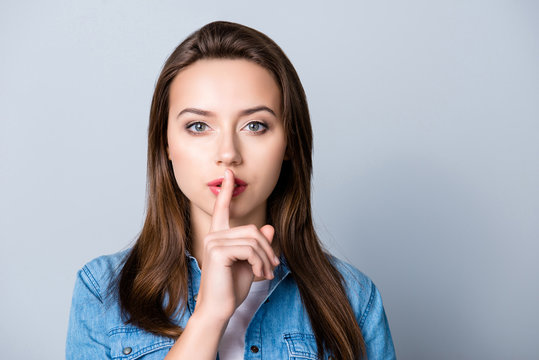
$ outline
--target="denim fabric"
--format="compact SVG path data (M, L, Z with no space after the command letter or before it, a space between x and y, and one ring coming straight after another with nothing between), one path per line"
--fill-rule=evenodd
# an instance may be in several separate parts
M128 250L111 255L102 256L91 261L78 272L73 295L69 321L66 349L66 359L74 359L155 360L164 358L174 342L172 339L152 334L131 325L124 324L116 293L109 294L109 284L121 267ZM302 304L299 292L284 258L280 258L281 264L274 270L275 278L271 280L268 297L260 306L249 324L245 337L245 359L273 360L278 359L307 359L318 360L316 343L308 316ZM394 348L380 293L370 279L354 267L334 257L330 257L333 263L344 277L346 284L346 291L365 340L369 360L384 359L395 359ZM185 326L195 306L195 301L200 281L200 269L195 258L189 255L189 290L187 311L176 320L179 326Z

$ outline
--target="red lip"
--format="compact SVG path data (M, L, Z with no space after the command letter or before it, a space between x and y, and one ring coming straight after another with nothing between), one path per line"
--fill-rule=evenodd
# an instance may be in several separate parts
M221 185L224 179L223 177L213 180L208 183L207 184L212 192L216 195L218 195L221 189L220 185ZM236 187L234 188L232 196L236 196L242 193L246 188L248 184L244 181L238 178L235 178L235 183Z

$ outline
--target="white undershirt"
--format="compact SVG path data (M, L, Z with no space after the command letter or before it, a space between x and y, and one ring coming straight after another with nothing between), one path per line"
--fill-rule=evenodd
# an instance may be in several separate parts
M219 344L218 351L220 360L237 360L244 359L245 333L249 323L257 309L267 295L269 290L270 280L257 281L252 283L249 293L244 301L235 311L230 319Z

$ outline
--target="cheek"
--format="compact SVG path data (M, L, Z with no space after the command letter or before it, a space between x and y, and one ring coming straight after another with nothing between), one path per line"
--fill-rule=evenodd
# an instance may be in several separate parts
M266 184L265 188L265 192L269 195L275 186L278 180L284 157L284 151L285 145L278 143L274 144L267 149L268 151L263 152L258 156L257 160L259 167L259 171L260 175L264 178Z
M198 158L190 151L184 147L180 149L170 148L170 157L172 164L174 174L176 181L182 192L186 195L190 192L190 189L195 182L196 177L196 171L200 165L200 161L197 161Z
M202 165L207 157L207 149L203 146L198 145L192 143L187 140L183 139L178 139L174 145L170 146L169 151L172 162L174 167L180 169L189 170L187 171L195 170L196 172L196 167Z

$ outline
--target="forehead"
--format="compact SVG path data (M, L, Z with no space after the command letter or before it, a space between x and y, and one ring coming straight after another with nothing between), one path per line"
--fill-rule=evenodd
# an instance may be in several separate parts
M205 59L199 60L180 71L173 80L170 87L169 100L171 109L188 106L197 106L216 111L224 111L261 105L265 105L273 109L276 113L280 113L281 94L277 83L271 73L263 67L251 61L243 59Z

